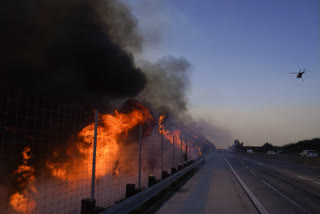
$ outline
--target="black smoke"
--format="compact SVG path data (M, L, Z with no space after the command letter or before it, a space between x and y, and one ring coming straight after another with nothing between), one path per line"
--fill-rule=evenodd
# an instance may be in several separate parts
M33 94L49 95L96 96L102 97L121 98L135 96L145 87L146 78L143 72L135 66L133 56L130 51L139 50L142 41L136 27L136 21L126 6L119 1L107 0L103 1L93 0L31 0L27 1L19 0L5 0L0 6L0 24L1 28L0 37L0 77L1 92L5 89L18 90Z

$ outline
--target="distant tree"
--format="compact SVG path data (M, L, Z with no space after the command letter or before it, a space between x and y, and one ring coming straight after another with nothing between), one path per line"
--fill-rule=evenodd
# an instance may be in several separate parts
M293 143L285 145L279 148L285 152L290 153L299 153L303 151L304 150L318 150L316 151L320 152L320 138L315 138L313 139L300 141L296 143Z
M274 146L270 143L266 142L268 143L266 143L262 146L262 150L263 152L267 152L271 150L274 150Z
M243 145L243 141L241 144L240 141L236 139L234 142L233 146L232 147L235 152L238 152L243 151L243 147L244 149Z

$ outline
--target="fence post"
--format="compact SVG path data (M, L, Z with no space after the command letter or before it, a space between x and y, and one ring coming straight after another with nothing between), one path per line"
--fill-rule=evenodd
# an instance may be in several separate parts
M139 138L139 175L138 188L140 192L141 189L141 155L142 139L142 125L140 125Z
M172 163L172 167L175 167L174 158L174 141L175 137L173 135L173 143L172 141L173 149L173 156Z
M183 154L182 147L182 138L181 140L181 164L183 164L183 155L182 152Z
M161 133L161 174L163 171L163 133Z
M97 139L97 135L98 119L98 109L96 109L95 114L95 118L94 135L93 151L93 155L92 170L92 174L91 191L91 198L94 199L95 189L95 173L96 159L96 155Z
M186 141L186 152L185 161L188 161L188 141Z

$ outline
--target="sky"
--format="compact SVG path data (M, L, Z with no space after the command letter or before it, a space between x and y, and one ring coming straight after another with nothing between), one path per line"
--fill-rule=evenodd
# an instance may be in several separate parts
M187 59L192 66L191 79L192 87L189 93L189 109L194 118L206 120L225 132L231 137L214 142L218 147L225 148L232 144L234 139L238 139L250 145L262 145L267 142L277 145L282 145L320 136L320 31L319 0L208 0L166 0L150 1L146 0L134 1L126 0L137 19L139 27L145 38L144 48L140 56L153 62L164 56L170 55ZM295 78L290 72L295 72L304 68L310 71L304 75L304 81Z

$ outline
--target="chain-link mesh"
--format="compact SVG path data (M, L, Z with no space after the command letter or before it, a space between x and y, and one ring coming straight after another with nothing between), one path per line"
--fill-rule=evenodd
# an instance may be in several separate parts
M83 105L69 104L61 100L57 101L43 97L36 97L14 94L1 95L0 100L0 171L2 179L0 185L0 213L80 213L81 199L90 198L92 190L92 176L93 150L95 119L95 109L88 108ZM126 198L126 184L134 184L138 189L139 155L139 126L142 125L143 132L141 156L141 190L148 187L148 177L154 175L156 179L161 180L161 138L157 126L152 131L147 133L144 118L140 119L131 111L124 113L115 112L111 114L99 114L97 133L96 164L95 170L94 195L97 206L109 207ZM171 169L186 160L186 145L190 148L188 152L188 158L197 158L199 155L196 146L191 146L192 142L184 141L182 147L183 151L181 154L181 139L175 138L173 147L171 136L164 136L163 145L163 169L171 174Z

